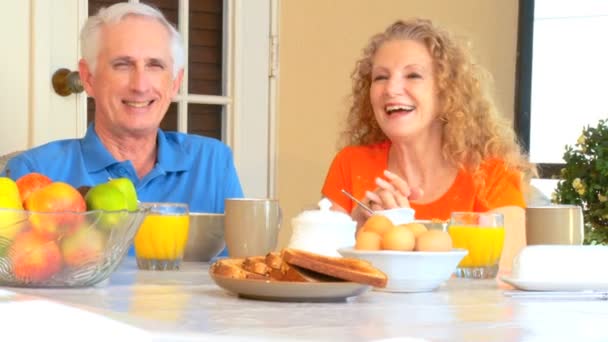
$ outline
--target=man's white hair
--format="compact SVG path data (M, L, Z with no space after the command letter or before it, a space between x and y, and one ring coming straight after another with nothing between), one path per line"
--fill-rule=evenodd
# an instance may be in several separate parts
M104 25L117 23L129 16L139 16L157 20L164 25L170 34L170 47L173 65L173 77L175 78L180 70L184 67L185 61L185 56L183 43L181 35L159 10L151 6L141 3L135 3L121 2L105 8L101 8L96 15L89 17L81 31L80 37L82 57L88 64L91 71L94 73L97 63L100 41L100 31Z

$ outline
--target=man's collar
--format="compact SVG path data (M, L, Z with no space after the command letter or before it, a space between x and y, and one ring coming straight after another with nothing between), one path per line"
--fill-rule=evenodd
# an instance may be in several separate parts
M96 172L118 162L109 152L102 143L95 131L94 124L90 124L88 127L85 135L81 142L84 163L89 172Z
M165 171L172 172L184 171L190 169L192 162L192 158L189 158L182 144L175 139L168 139L164 132L159 128L157 136L157 144L158 148L157 163L160 168Z
M173 172L188 170L192 163L191 159L187 158L187 154L182 145L177 140L168 139L164 132L158 128L157 139L157 144L158 148L157 155L157 165L160 169L160 171ZM102 143L94 128L94 124L90 124L84 137L81 142L83 154L83 159L87 169L90 172L95 172L106 168L114 164L119 163L109 152Z

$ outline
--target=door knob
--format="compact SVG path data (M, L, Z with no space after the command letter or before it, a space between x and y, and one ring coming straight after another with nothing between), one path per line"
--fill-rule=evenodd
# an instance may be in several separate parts
M52 77L52 82L53 88L58 95L63 96L68 96L73 93L75 94L83 91L84 89L80 80L79 76L78 71L70 71L69 69L61 68L54 73Z

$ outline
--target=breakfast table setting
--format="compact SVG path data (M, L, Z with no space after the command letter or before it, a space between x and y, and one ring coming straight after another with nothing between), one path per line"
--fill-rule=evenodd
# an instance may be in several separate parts
M604 272L608 254L607 246L580 246L580 239L571 242L572 230L582 230L582 220L563 219L551 225L564 229L561 240L545 240L544 217L557 218L543 209L531 211L529 217L538 217L538 223L530 223L528 240L536 243L522 249L513 262L512 271L498 270L504 239L504 219L501 213L454 212L448 221L419 221L410 207L375 211L360 228L347 214L331 210L331 201L322 198L317 209L305 210L290 220L293 232L288 245L277 249L277 239L283 215L277 199L251 198L225 199L225 213L194 213L183 203L139 203L132 184L127 179L117 179L83 190L33 174L25 183L1 178L4 207L0 207L0 311L2 335L10 340L118 341L246 341L445 341L608 340L608 331L599 327L608 320L608 272ZM565 207L559 210L568 215L580 215L580 211ZM110 196L121 200L108 202Z
M134 257L127 257L107 281L92 287L52 289L4 288L0 295L0 315L3 319L3 335L25 340L41 336L51 340L103 339L142 341L254 340L365 341L520 341L567 340L608 341L608 331L601 328L608 319L608 296L592 296L590 292L565 292L526 297L514 295L520 292L496 279L470 279L451 277L436 290L416 293L397 293L368 290L357 296L326 302L298 302L258 300L243 298L216 285L208 273L210 262L184 262L178 271L150 271L138 269ZM537 295L543 292L525 292Z

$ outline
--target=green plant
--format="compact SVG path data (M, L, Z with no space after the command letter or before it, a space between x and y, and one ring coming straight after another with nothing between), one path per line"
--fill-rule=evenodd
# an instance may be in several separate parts
M583 210L585 225L585 244L608 244L608 120L600 120L596 127L586 126L574 146L566 146L564 155L565 165L561 170L557 187L552 199L555 203L580 205Z

